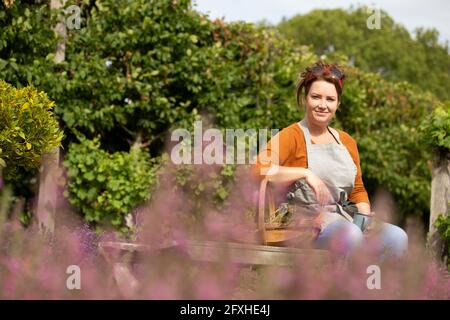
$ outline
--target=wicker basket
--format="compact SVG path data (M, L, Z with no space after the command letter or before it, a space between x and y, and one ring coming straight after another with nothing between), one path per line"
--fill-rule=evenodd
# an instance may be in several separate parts
M271 184L266 177L260 184L258 206L258 230L260 237L262 243L266 245L305 247L309 247L317 236L319 231L317 223L313 220L304 220L297 223L286 224L279 222L273 222L279 220L277 217L278 209L277 211Z

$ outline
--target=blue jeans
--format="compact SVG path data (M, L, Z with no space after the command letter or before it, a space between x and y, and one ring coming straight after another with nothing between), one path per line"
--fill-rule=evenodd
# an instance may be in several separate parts
M366 240L360 228L354 224L346 220L338 220L331 223L320 232L314 244L316 248L331 250L332 252L344 255L350 255L357 249L364 245ZM375 235L381 245L378 255L381 263L388 258L404 258L406 255L408 247L408 237L405 231L399 227L388 223L382 223L379 233Z

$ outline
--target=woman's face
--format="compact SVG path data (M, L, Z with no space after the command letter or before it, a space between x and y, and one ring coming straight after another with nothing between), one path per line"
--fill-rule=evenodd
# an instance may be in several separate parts
M338 96L335 85L329 82L321 80L316 80L318 81L313 82L307 95L305 100L307 120L312 123L316 125L323 126L327 126L333 117L339 105Z

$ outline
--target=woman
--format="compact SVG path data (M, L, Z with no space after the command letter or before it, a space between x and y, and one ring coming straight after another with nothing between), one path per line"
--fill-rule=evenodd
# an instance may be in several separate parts
M357 211L369 215L373 215L368 196L363 184L358 151L356 142L345 132L328 126L333 118L340 104L345 74L337 65L327 64L317 62L302 73L297 88L297 103L305 105L305 117L300 122L292 124L277 134L276 139L272 139L258 157L257 163L252 169L259 175L265 175L270 181L290 184L302 178L312 190L320 209L320 230L314 245L319 248L334 250L342 254L349 254L363 243L364 239L362 230L349 219L336 212L336 204L342 194L350 201L356 203ZM378 237L383 247L383 253L387 253L392 257L400 258L406 255L408 243L408 238L405 232L399 227L382 222ZM276 161L261 161L269 158Z

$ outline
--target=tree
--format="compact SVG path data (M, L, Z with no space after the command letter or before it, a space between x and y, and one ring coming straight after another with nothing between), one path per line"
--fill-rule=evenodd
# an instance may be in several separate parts
M0 34L0 78L18 88L24 87L31 83L38 88L42 83L42 79L54 63L46 57L54 52L58 39L52 28L56 23L56 19L49 9L48 4L42 1L32 1L17 0L0 2L0 27L2 31Z
M316 10L304 15L298 15L288 20L281 22L278 27L281 32L298 44L307 45L312 45L317 55L326 55L332 59L338 53L342 53L349 57L349 61L362 70L379 73L386 79L396 81L407 81L432 92L441 98L448 99L450 95L444 84L450 81L450 57L448 53L448 43L441 46L438 42L439 32L434 29L416 29L416 39L401 25L397 23L385 12L381 10L381 29L368 29L367 20L372 13L366 6L346 11L341 9L327 10Z

